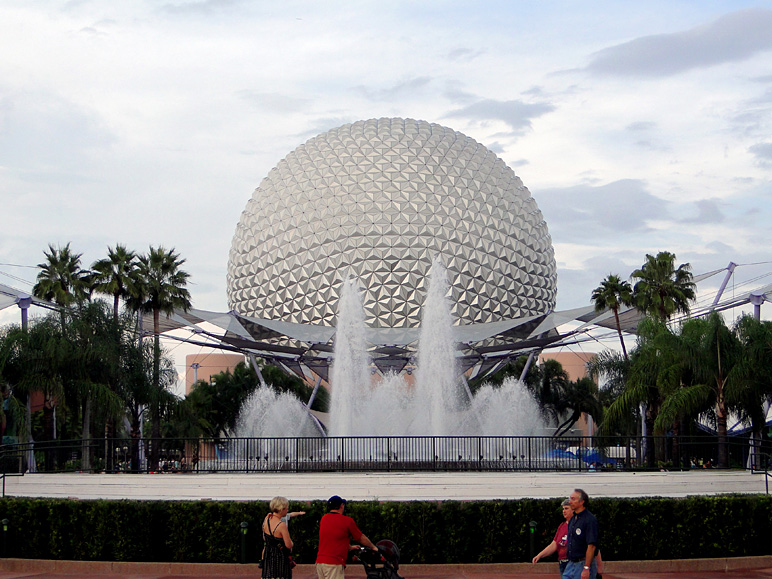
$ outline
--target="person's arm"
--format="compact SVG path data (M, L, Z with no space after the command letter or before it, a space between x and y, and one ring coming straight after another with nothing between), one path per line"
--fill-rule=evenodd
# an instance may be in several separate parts
M551 555L557 551L557 545L554 540L538 554L532 559L532 564L536 564L541 558Z
M362 534L357 542L362 545L373 550L377 550L377 548L370 540L366 535Z
M602 574L604 566L603 561L600 550L596 550L596 556L597 572Z
M280 523L276 531L279 537L283 539L285 547L290 551L293 547L293 543L290 537L287 525Z
M595 556L596 545L592 544L588 544L587 548L584 566L582 573L582 577L584 577L586 572L589 577L590 569L591 565Z

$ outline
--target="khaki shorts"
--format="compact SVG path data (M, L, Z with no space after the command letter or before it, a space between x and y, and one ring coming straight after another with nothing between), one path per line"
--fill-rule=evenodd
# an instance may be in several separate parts
M345 575L345 569L343 565L336 565L320 563L316 563L316 570L318 579L344 579Z

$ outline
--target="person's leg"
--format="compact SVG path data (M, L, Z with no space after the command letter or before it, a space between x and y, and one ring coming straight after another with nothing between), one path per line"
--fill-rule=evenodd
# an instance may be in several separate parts
M562 575L562 579L581 579L581 573L583 569L584 563L583 561L574 562L569 560Z
M316 570L318 579L345 579L345 573L343 565L333 565L320 563L316 563Z

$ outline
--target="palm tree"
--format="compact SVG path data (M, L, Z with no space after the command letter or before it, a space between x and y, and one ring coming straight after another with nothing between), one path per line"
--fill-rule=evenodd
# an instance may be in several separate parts
M564 407L568 414L568 418L563 421L557 428L554 436L559 437L566 433L573 427L583 414L590 415L597 423L601 422L603 414L603 408L599 401L597 384L590 377L584 377L574 381L569 382L564 394L562 401Z
M772 401L772 322L758 320L751 316L741 316L733 329L743 347L743 355L734 371L736 380L730 382L727 389L728 397L737 401L737 408L743 421L751 423L753 445L754 449L752 463L760 465L759 449L768 410Z
M63 247L54 248L50 243L48 252L44 251L46 262L37 265L40 270L37 276L37 281L33 288L33 296L52 301L63 308L84 300L88 298L88 284L90 272L81 268L81 254L73 254L70 248L70 243ZM62 309L61 316L63 326L65 314Z
M174 395L168 390L174 383L176 373L172 361L165 356L156 357L156 348L148 342L136 342L127 333L122 336L120 361L121 367L116 390L118 394L124 402L130 429L132 471L139 472L140 466L140 451L141 426L144 415L147 409L156 407L160 408L171 401ZM158 383L154 385L154 375L158 377ZM158 446L154 443L153 448Z
M89 441L92 437L91 418L94 407L111 418L119 414L122 408L121 400L114 392L120 370L120 329L110 314L110 308L105 302L98 300L87 304L71 317L67 329L67 363L62 373L68 405L72 408L82 408L82 448L81 467L85 470L91 469L91 461Z
M137 259L135 252L127 250L125 246L118 244L113 248L108 247L108 257L94 262L91 267L93 273L91 278L93 290L113 297L113 310L114 320L118 320L120 300L128 298L131 294L132 285L136 279Z
M647 254L645 263L631 274L631 279L638 279L633 288L633 298L637 308L643 312L657 317L663 321L667 321L674 313L681 313L688 314L690 310L689 302L695 299L695 286L689 263L682 264L675 268L676 255L669 252L660 252L655 256Z
M624 388L620 394L606 410L600 430L604 434L624 429L631 419L643 405L642 418L646 427L645 454L648 465L653 468L655 461L655 451L658 455L664 450L660 448L654 449L653 442L654 424L663 401L669 393L680 384L680 375L674 375L671 371L675 366L677 358L676 337L663 321L656 318L644 318L638 326L638 341L629 361L629 366L621 365L617 361L609 360L606 368L598 368L599 372L610 371L615 372L618 378L625 379Z
M564 399L569 388L570 380L568 374L558 360L546 358L539 367L538 382L531 384L525 382L534 395L544 417L557 426L566 407Z
M93 290L113 297L113 320L117 324L119 320L120 299L129 300L134 293L134 289L137 279L138 262L136 253L128 250L124 245L118 244L113 248L108 247L108 257L97 261L92 264L92 271L91 282ZM110 415L105 423L105 439L114 437L115 426L114 419Z
M163 313L169 316L176 310L188 311L191 307L190 294L186 288L189 274L180 268L185 261L173 249L168 251L162 247L155 248L151 246L148 254L139 256L138 273L138 282L134 289L134 295L130 300L139 311L153 314L154 351L153 384L157 394L151 402L152 438L159 439L161 434L160 424L161 404L163 399L160 366L161 355L160 340L160 314ZM158 444L154 444L152 448L151 462L156 465L158 457Z
M15 394L25 396L27 405L26 417L24 427L24 440L32 443L32 424L29 401L33 392L41 392L44 398L42 440L52 440L56 438L55 431L54 406L65 396L65 386L62 377L63 371L68 365L67 354L68 342L63 336L63 328L51 316L33 321L26 331L16 327L5 336L3 377ZM45 452L46 470L53 470L53 452ZM34 465L30 463L29 468L34 469Z
M605 409L624 393L630 373L631 363L630 358L620 355L618 351L604 350L593 357L587 364L587 375L599 384L603 379L603 386L599 393L599 398ZM630 436L640 433L639 414L638 407L631 409L629 413L617 417L620 421L612 425L606 417L598 426L599 434Z
M609 274L593 292L591 298L593 301L596 312L601 312L608 308L613 311L617 330L625 359L628 358L624 340L622 335L621 326L619 318L619 309L621 305L629 306L633 304L632 295L632 288L628 282L621 280L619 276L614 274Z
M138 261L137 274L138 280L135 286L133 300L139 311L153 314L153 322L154 336L158 337L160 330L160 313L170 316L176 310L188 311L191 307L190 294L186 287L189 274L179 268L186 262L173 249L168 251L161 247L155 248L151 246L148 254L139 256Z
M710 412L715 414L718 443L718 467L728 468L727 421L732 400L728 396L731 381L738 379L737 369L744 354L742 345L737 337L725 324L719 313L713 312L706 318L691 319L684 323L674 349L677 353L670 366L664 370L675 379L680 378L680 387L674 389L663 402L654 426L657 431L663 432L678 421L681 416L693 417Z

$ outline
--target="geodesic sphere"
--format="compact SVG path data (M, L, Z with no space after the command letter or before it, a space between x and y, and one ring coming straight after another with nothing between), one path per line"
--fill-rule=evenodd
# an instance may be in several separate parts
M229 307L242 315L301 323L334 325L341 282L347 274L357 277L363 290L367 324L373 327L416 327L419 322L433 256L439 255L447 268L454 316L462 324L497 321L546 312L554 308L556 296L556 266L547 224L526 186L500 158L471 138L444 126L408 119L384 118L354 122L318 135L292 151L271 170L249 200L237 226L229 256L227 285Z

